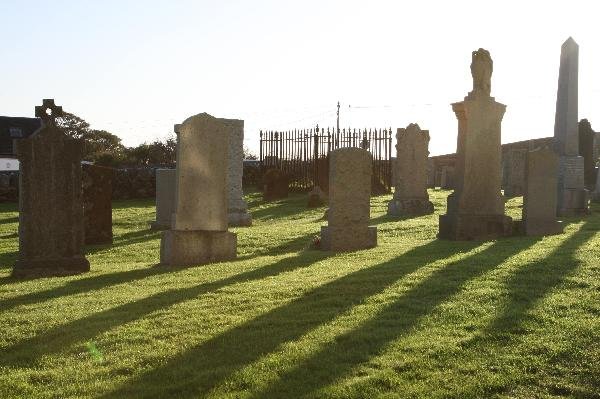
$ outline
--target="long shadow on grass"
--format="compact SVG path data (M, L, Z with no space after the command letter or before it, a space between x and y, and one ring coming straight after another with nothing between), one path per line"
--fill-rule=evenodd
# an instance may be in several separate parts
M467 282L491 270L510 257L532 246L538 240L529 238L498 241L474 255L442 267L435 271L432 275L416 285L396 301L389 304L358 328L336 337L335 341L326 346L292 368L264 390L253 397L283 397L287 396L302 397L309 394L318 397L318 391L350 373L353 368L368 361L382 352L387 345L408 333L417 325L421 319L429 314L438 306L460 291Z
M564 282L565 278L572 274L581 263L574 256L578 249L584 245L598 233L598 226L594 226L588 221L545 258L532 262L521 267L509 278L506 284L509 292L508 297L504 302L501 314L470 343L474 344L491 339L504 342L512 337L521 336L524 332L521 326L523 321L527 319L528 312L550 292Z
M455 243L436 240L408 252L392 260L356 271L314 289L297 299L227 331L175 357L163 364L143 374L114 392L107 394L103 397L167 397L190 398L205 394L236 371L268 354L287 342L293 341L343 313L407 275L430 263L463 251L468 251L481 244L471 242ZM288 397L297 397L296 392L292 392ZM169 381L169 385L165 387L165 381Z
M116 237L115 238L112 244L90 245L85 248L86 254L92 254L115 248L123 247L152 240L159 239L162 232L148 229L138 230L123 234Z
M115 327L141 318L155 311L162 309L196 298L201 295L212 292L227 286L257 280L306 267L326 257L328 253L317 251L310 251L291 258L286 258L272 264L216 281L182 289L175 289L164 291L136 301L127 303L68 323L57 326L5 349L0 352L0 365L9 366L9 365L30 366L43 355L59 352L78 342L84 342L93 338L98 335Z
M170 273L172 269L161 267L144 268L79 278L69 281L65 285L41 291L36 291L8 299L0 302L0 310L4 311L9 310L17 306L32 304L40 304L48 300L105 288L119 284L130 283L142 279L165 273ZM302 236L296 237L277 246L238 257L237 262L265 255L281 255L287 253L305 251L310 245L313 232ZM128 245L157 238L153 236L160 233L156 232L149 233L145 230L122 235L114 245L88 247L86 253L92 253L111 248ZM0 254L0 262L9 261L6 267L12 267L17 258L18 252ZM12 277L0 278L0 284L23 281ZM129 240L120 241L122 237L129 237ZM0 268L4 263L0 263Z

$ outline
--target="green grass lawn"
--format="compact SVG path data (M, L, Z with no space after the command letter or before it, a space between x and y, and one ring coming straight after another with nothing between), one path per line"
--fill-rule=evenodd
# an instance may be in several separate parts
M318 234L324 209L305 209L305 196L296 195L285 201L263 204L255 193L248 197L254 219L253 227L233 229L238 233L238 261L181 269L158 268L160 234L147 229L154 216L153 201L119 201L114 203L114 245L86 247L92 271L79 276L18 281L9 276L18 249L16 205L0 205L0 398L123 398L140 397L163 398L228 397L261 398L330 397L515 398L600 398L600 207L588 218L567 220L565 234L542 238L515 237L489 242L453 242L436 240L438 214L444 213L447 191L430 191L437 214L398 221L384 216L389 195L372 198L371 216L378 229L378 248L340 255L311 249L312 237ZM507 210L513 218L520 218L520 198L508 201Z

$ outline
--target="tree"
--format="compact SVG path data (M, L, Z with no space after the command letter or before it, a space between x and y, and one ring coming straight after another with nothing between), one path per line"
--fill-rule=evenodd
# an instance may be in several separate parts
M58 127L62 129L64 133L73 138L81 139L84 134L89 131L90 127L89 123L77 116L73 114L67 112L63 112L63 115L57 119L57 123Z
M244 144L243 149L244 159L255 160L257 160L258 159L256 155L250 151L250 149L245 145Z

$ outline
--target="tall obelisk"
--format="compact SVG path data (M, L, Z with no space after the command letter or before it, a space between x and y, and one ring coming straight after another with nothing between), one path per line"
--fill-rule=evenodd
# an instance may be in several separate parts
M584 158L579 156L578 133L578 60L579 48L577 43L570 37L562 44L556 106L554 134L557 152L560 157L559 163L557 197L557 216L563 216L581 215L589 213L588 194L584 187Z

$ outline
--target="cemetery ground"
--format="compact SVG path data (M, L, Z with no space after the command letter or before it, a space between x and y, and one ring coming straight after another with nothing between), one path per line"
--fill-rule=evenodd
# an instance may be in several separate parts
M565 234L548 237L514 237L488 242L457 242L436 240L438 214L444 213L447 191L429 190L436 214L397 221L384 215L390 195L372 198L371 222L378 227L378 248L339 255L309 248L321 225L324 208L305 209L306 195L293 195L287 200L265 204L255 192L247 196L254 221L253 227L231 229L239 234L237 261L180 269L158 268L160 233L148 230L148 222L154 218L154 200L113 202L115 244L85 247L92 272L73 277L15 280L9 276L18 249L16 204L0 205L0 398L251 397L397 397L600 398L600 208L596 204L589 218L566 219ZM507 202L509 216L520 218L520 197Z

